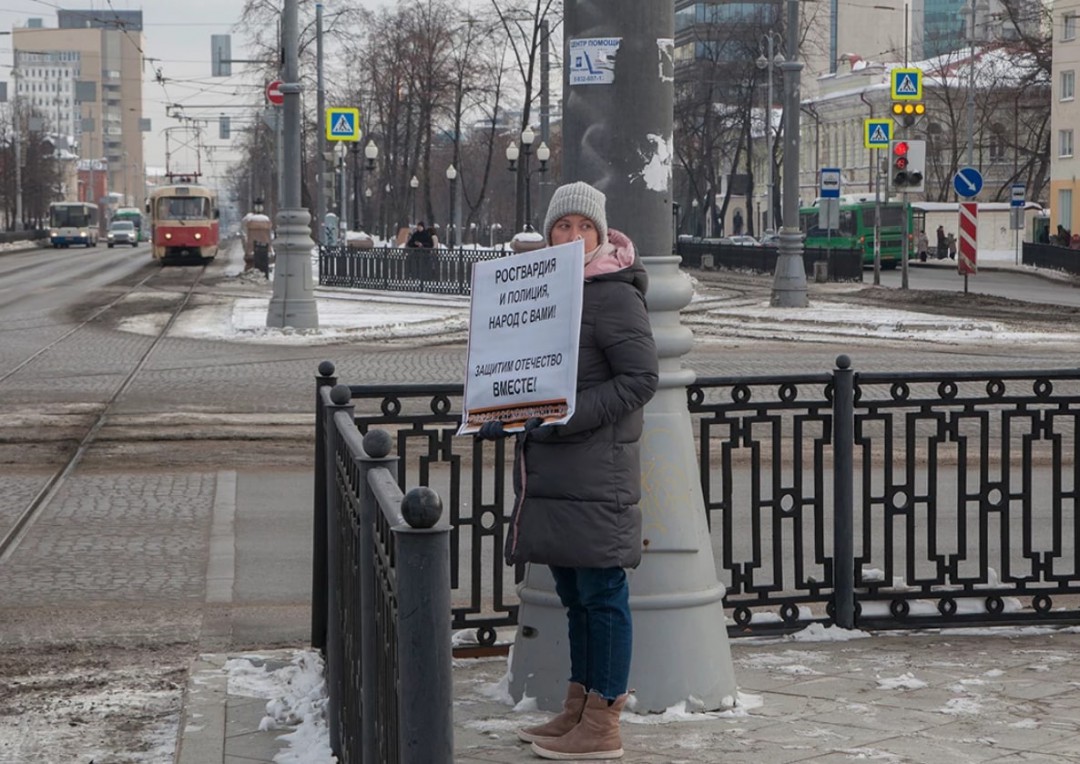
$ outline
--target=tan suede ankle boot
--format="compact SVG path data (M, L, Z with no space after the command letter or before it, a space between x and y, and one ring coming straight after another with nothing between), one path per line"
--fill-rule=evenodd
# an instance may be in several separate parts
M571 730L561 737L531 743L532 751L542 758L553 760L585 760L618 759L624 757L620 733L620 714L628 699L628 694L620 695L610 706L603 697L594 692L589 692L580 722Z
M574 682L568 684L567 694L561 712L545 724L528 728L524 728L517 731L518 736L522 741L529 742L561 737L575 727L580 720L586 701L586 691L584 685Z

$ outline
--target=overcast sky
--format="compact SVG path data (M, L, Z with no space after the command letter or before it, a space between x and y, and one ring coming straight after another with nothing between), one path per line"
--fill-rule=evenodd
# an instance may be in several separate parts
M264 102L263 83L242 77L243 65L233 65L234 76L230 78L211 78L211 34L232 34L232 58L239 59L250 57L243 48L245 34L235 28L244 0L0 0L0 31L26 25L28 18L41 17L45 27L57 27L56 9L141 10L143 14L146 63L143 72L143 115L151 119L152 132L144 134L145 161L148 167L164 168L166 151L165 128L180 126L180 122L167 116L166 103L189 104L185 111L190 116L212 120L204 134L211 149L209 159L203 155L203 173L209 178L226 174L227 164L237 156L228 149L229 141L218 140L217 115L221 113L242 114L240 109L198 109L196 105L222 103L260 105ZM0 39L0 72L8 80L13 59L10 38ZM381 4L379 0L350 0L355 3L373 7ZM341 0L323 0L328 9ZM175 143L170 137L170 149L177 151ZM165 84L156 80L159 69ZM303 4L313 4L315 0L298 0Z

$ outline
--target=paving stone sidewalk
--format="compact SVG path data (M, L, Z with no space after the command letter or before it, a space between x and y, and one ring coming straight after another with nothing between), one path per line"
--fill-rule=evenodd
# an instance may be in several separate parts
M742 708L710 714L623 715L625 761L637 764L882 761L889 762L1080 762L1080 663L1075 660L1080 638L1074 631L1026 628L873 635L848 641L733 640L732 651ZM283 731L259 732L266 702L230 693L224 672L209 680L226 656L203 656L198 688L189 688L178 764L195 764L288 761L306 761L279 739ZM506 671L506 658L455 661L455 762L539 762L514 735L515 728L546 718L537 712L516 711L506 703L500 682Z

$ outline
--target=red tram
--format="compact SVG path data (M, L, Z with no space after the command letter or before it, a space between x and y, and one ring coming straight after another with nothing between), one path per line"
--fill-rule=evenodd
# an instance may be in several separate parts
M219 215L216 194L206 187L194 184L174 184L156 188L152 191L146 205L151 228L152 253L154 258L163 264L168 261L200 259L204 261L212 260L217 254L219 243Z

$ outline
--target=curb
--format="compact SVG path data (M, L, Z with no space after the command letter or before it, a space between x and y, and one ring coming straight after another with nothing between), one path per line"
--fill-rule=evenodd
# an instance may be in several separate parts
M1080 285L1080 277L1065 272L1042 269L1029 266L991 261L987 263L977 263L978 271L997 272L1005 272L1012 271L1059 283L1074 284ZM917 260L909 260L909 267L956 270L956 262L952 260L922 262Z
M225 655L203 655L193 660L182 700L181 720L178 732L176 764L205 764L224 761L224 751L227 699L227 674L224 670Z

